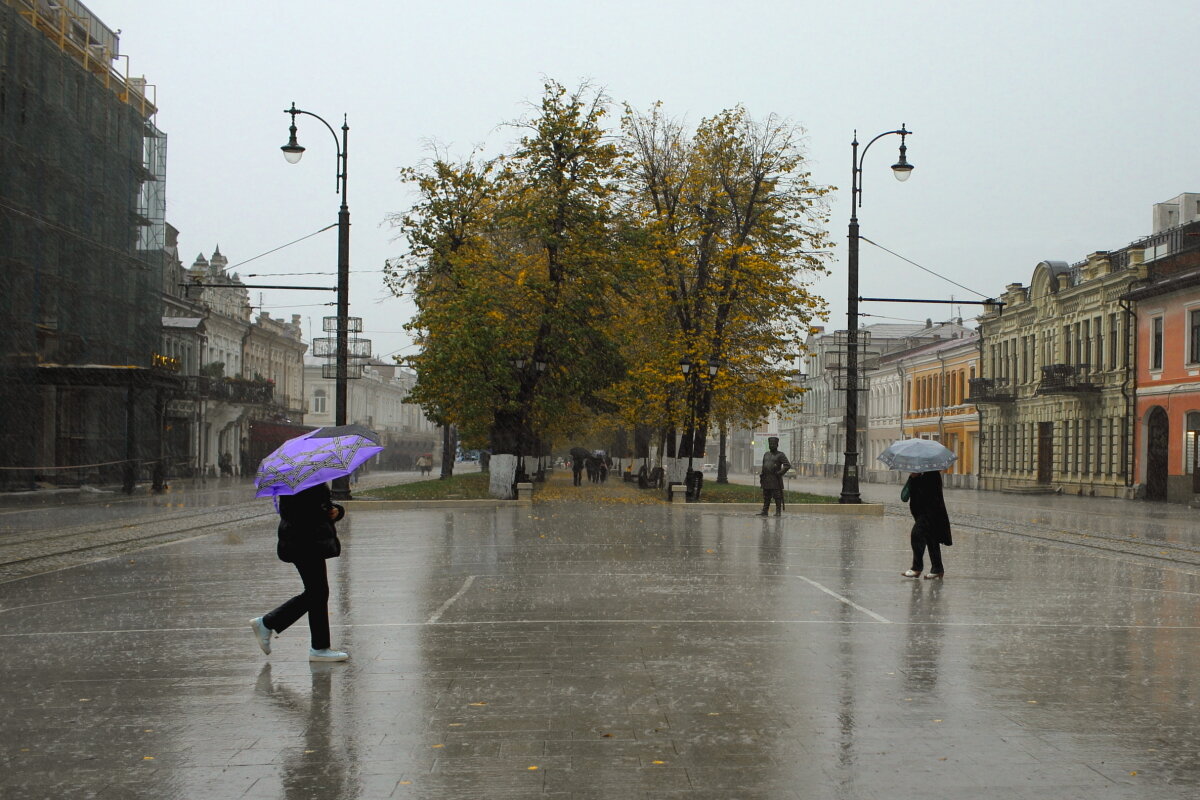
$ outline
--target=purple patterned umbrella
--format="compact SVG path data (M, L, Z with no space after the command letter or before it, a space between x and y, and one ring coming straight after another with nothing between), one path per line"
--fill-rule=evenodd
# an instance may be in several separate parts
M296 494L306 489L352 473L364 462L384 449L379 443L377 434L361 425L345 425L318 429L285 442L261 462L255 479L256 497L266 497Z

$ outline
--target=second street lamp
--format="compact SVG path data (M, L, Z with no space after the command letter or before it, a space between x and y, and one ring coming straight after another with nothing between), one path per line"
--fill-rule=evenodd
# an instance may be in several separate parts
M895 176L900 181L906 181L914 167L907 162L905 137L911 133L903 124L900 129L881 133L868 142L859 156L856 132L852 142L852 175L851 214L848 239L848 296L846 353L845 457L843 469L842 486L839 502L845 504L861 503L858 469L858 312L859 226L856 209L861 206L862 180L862 163L871 144L887 135L900 135L899 160L891 167Z
M337 294L336 315L335 426L347 424L349 357L349 319L348 315L349 297L349 236L350 218L347 202L348 126L344 115L340 143L337 133L330 124L317 114L296 108L294 103L283 112L292 115L288 143L281 147L287 162L294 164L299 162L306 149L297 142L296 115L306 115L317 119L329 129L334 138L337 151L336 191L342 193L338 219ZM334 500L350 500L349 476L333 480L332 496Z

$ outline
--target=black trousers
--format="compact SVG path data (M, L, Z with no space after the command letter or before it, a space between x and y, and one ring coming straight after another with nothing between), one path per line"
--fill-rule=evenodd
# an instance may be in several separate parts
M944 573L944 567L941 558L939 542L934 538L926 534L925 527L919 522L913 526L910 538L913 555L912 570L918 572L923 571L923 561L924 551L928 549L931 567L931 572L939 574Z
M304 585L304 591L263 616L265 626L280 634L307 613L312 648L320 650L330 648L330 633L327 603L329 592L325 559L308 559L294 563Z

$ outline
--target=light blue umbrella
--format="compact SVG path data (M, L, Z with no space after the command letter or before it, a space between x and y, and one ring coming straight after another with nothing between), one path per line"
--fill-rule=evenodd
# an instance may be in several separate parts
M896 441L878 456L878 460L889 468L914 473L921 472L940 471L949 468L957 459L957 455L936 441L925 439L907 439Z

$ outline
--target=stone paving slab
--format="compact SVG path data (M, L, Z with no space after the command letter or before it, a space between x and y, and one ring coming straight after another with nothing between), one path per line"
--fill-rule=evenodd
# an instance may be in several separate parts
M904 517L754 516L742 510L567 499L521 507L392 511L356 507L342 527L344 555L330 562L335 643L353 653L345 664L308 664L304 623L278 637L268 658L256 648L245 621L300 589L293 570L273 558L273 520L249 520L233 529L0 584L1 795L7 798L639 798L1190 798L1200 795L1200 728L1194 713L1200 633L1200 579L1188 565L1131 561L1100 551L964 525L946 555L946 581L905 581L908 522ZM585 487L574 498L602 499Z

